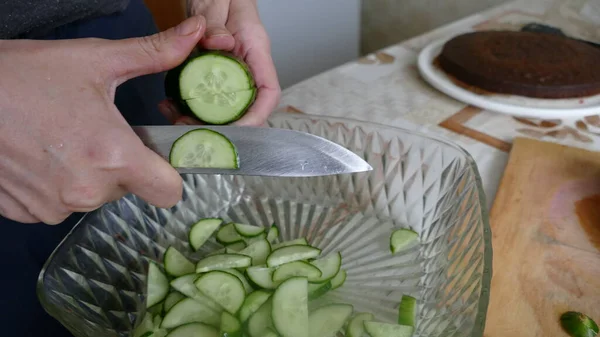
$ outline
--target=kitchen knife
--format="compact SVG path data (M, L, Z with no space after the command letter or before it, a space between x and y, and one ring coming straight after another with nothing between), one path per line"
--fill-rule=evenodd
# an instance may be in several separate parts
M185 133L198 128L211 129L224 135L235 145L239 157L240 169L192 168L176 168L179 173L185 174L189 173L208 174L243 175L287 177L300 177L321 176L371 171L372 167L355 153L335 143L320 137L299 131L275 128L230 126L189 126L134 126L133 129L145 145L168 161L171 148L174 142Z

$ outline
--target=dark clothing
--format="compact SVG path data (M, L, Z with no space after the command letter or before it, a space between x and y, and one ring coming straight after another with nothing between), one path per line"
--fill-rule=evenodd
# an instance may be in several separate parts
M38 301L36 293L36 281L43 264L54 249L79 219L82 214L74 214L60 225L50 226L42 224L22 224L0 217L0 228L2 232L0 239L0 255L4 272L0 278L1 295L0 324L2 337L40 336L65 337L72 336L61 324L45 312ZM128 6L123 12L68 24L55 29L39 39L65 39L91 37L118 39L150 35L156 33L157 29L149 11L141 0L130 0ZM130 124L134 125L167 124L167 120L158 112L157 103L165 98L163 83L164 74L144 76L128 81L117 88L115 103ZM0 9L2 15L6 5L2 2ZM24 0L9 0L12 5ZM36 3L33 0L22 3ZM100 1L87 1L94 4ZM115 3L123 1L109 0ZM86 1L69 1L75 3Z

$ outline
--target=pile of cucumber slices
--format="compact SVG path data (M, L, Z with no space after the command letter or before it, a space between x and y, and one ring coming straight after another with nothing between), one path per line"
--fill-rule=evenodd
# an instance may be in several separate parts
M133 331L133 337L332 337L340 332L349 337L410 337L414 332L416 299L406 295L401 298L397 324L378 322L372 313L355 311L350 303L332 303L316 307L309 306L310 302L343 285L346 279L346 272L342 267L342 257L339 251L322 256L320 249L310 245L305 238L286 241L279 241L279 229L274 225L268 228L236 223L225 223L219 218L206 218L199 221L189 229L189 243L192 250L198 251L213 235L224 247L205 256L198 261L192 261L171 245L165 250L162 264L149 262L145 297L146 312ZM391 237L390 247L393 253L402 247L408 247L414 232L402 229L394 232ZM394 240L398 241L399 245L394 245Z

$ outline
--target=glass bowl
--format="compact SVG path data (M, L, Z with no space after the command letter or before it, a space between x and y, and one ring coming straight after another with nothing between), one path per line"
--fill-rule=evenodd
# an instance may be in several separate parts
M482 337L489 297L492 253L490 230L483 192L477 168L469 154L456 145L411 131L353 120L309 115L277 113L268 120L271 127L299 130L326 138L350 149L370 163L374 171L355 174L305 178L291 178L203 175L184 175L184 199L171 209L155 208L131 194L86 215L53 252L40 274L37 288L38 296L44 308L76 336L113 337L129 336L144 308L145 276L149 260L162 262L162 254L169 245L173 245L195 261L212 249L221 248L215 241L208 242L200 252L190 254L186 231L197 219L209 217L267 227L274 223L280 228L280 241L306 237L311 244L321 248L323 255L340 250L347 275L345 285L321 297L323 301L340 301L354 305L354 310L372 312L377 320L392 323L397 321L399 300L404 293L413 296L418 300L415 336ZM390 254L389 238L393 228L410 228L420 234L420 244L395 255Z

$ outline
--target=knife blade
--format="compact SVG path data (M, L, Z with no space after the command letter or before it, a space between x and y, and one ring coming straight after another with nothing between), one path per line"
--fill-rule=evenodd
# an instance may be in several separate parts
M299 131L275 128L259 127L227 126L170 126L132 126L134 131L146 146L168 161L171 148L174 142L185 133L198 128L210 129L222 134L230 140L237 149L240 165L239 169L195 168L176 168L179 173L265 176L284 177L302 177L321 176L362 172L373 170L371 166L359 156L338 144L321 137Z

